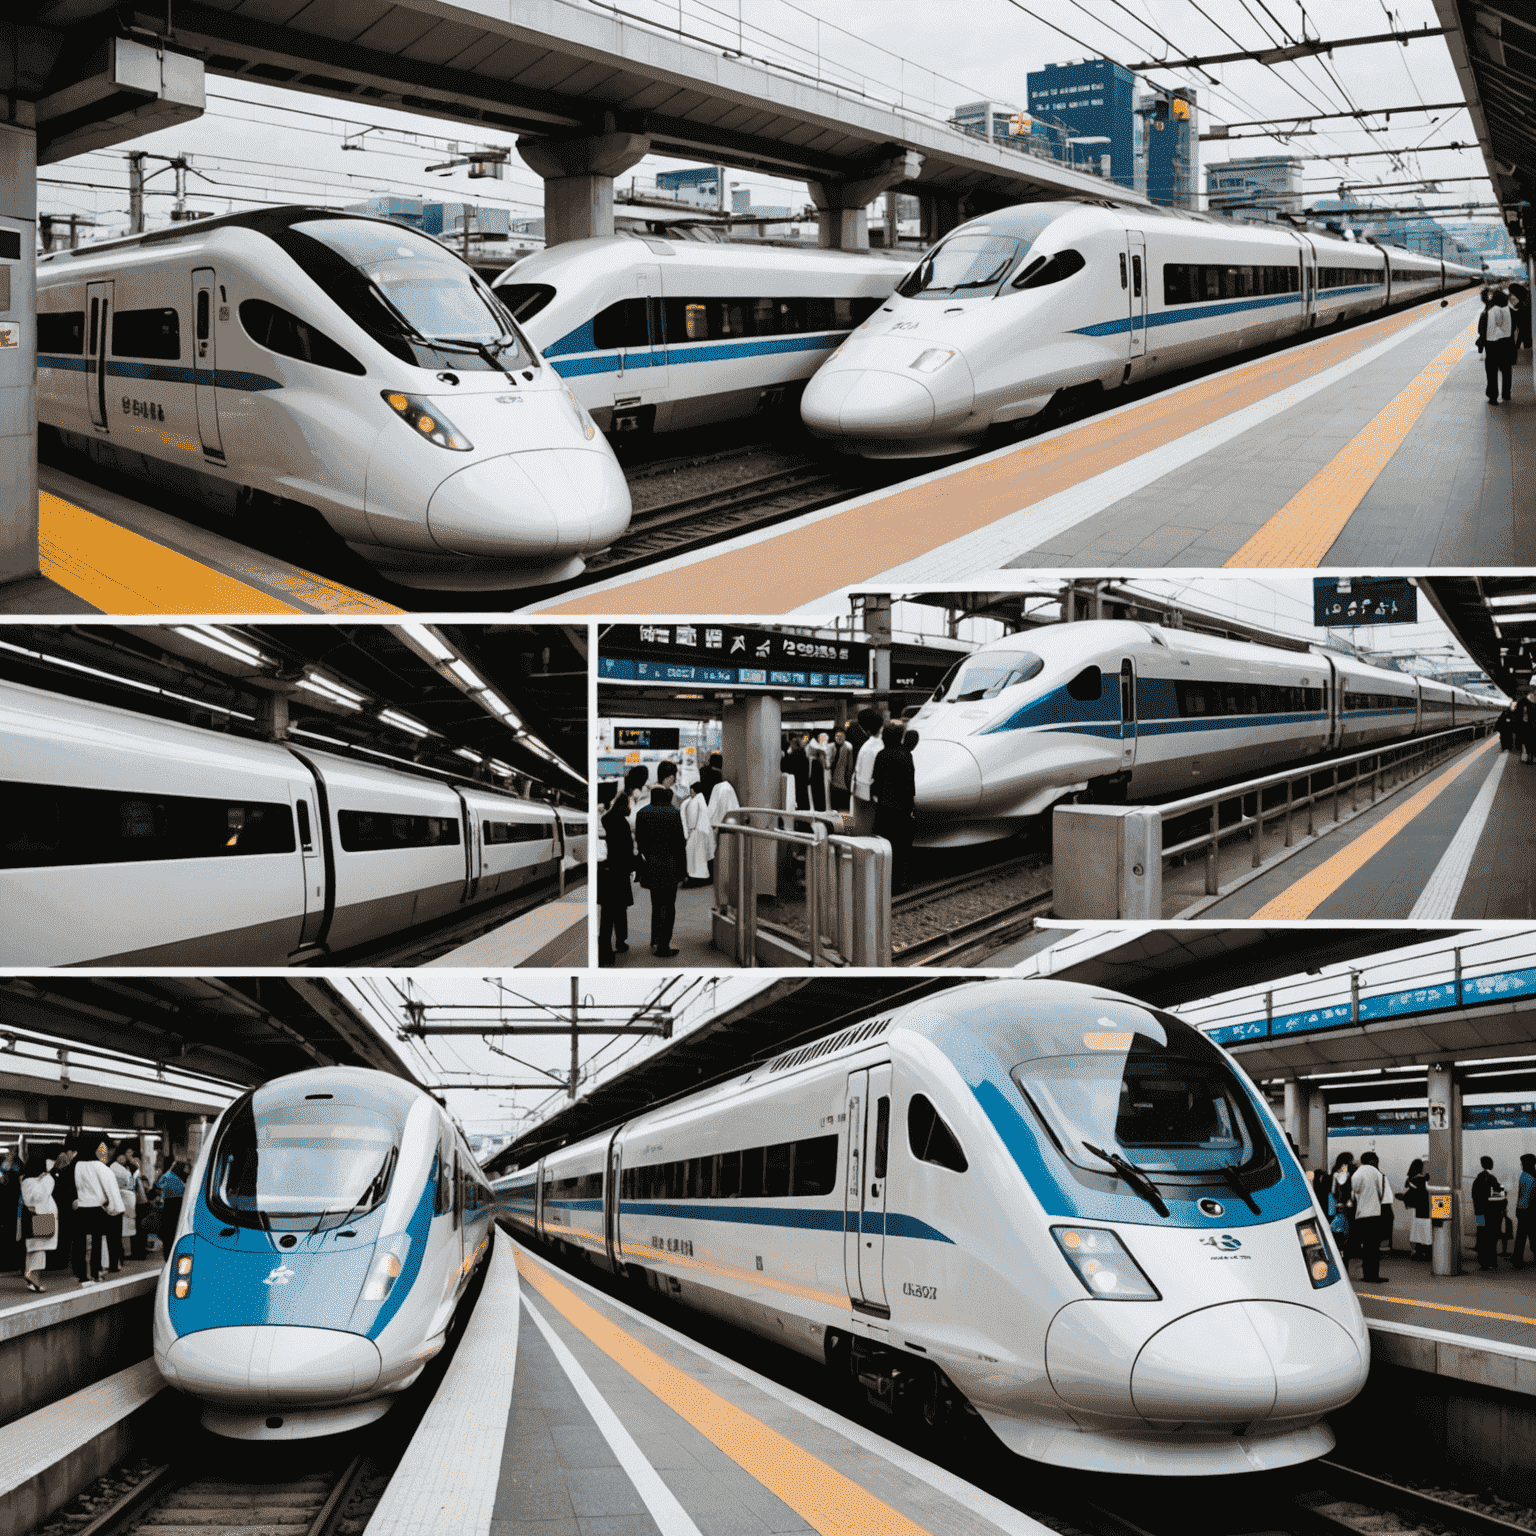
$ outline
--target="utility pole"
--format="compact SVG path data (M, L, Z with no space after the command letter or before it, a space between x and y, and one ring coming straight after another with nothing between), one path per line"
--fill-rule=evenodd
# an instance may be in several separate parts
M570 979L571 997L571 1054L570 1075L568 1085L568 1098L574 1102L577 1091L579 1035L579 987L578 978L573 974Z
M140 151L130 151L128 155L129 169L129 204L130 234L144 233L144 163L147 153Z
M185 200L187 163L184 157L178 157L171 162L175 175L175 199L172 215L173 221L184 221L186 210Z

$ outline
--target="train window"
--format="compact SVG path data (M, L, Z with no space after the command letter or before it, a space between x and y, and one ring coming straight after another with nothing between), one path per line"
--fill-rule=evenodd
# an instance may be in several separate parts
M741 1154L741 1178L740 1195L744 1198L759 1198L764 1194L763 1147L743 1150Z
M876 1131L874 1156L873 1179L882 1180L887 1176L890 1118L890 1097L882 1096L877 1100Z
M1011 285L1015 289L1032 290L1057 283L1083 269L1087 263L1077 250L1065 249L1048 258L1038 257L1029 263Z
M525 323L543 310L555 296L557 290L549 284L519 283L494 285L494 291L515 320Z
M1097 666L1090 666L1080 671L1067 685L1067 694L1074 700L1080 702L1096 702L1102 697L1102 672Z
M529 841L533 842L550 840L554 834L553 822L540 821L494 822L486 819L482 824L482 839L486 844L500 844Z
M37 350L41 353L72 355L81 355L84 348L85 311L67 311L68 312L38 313L37 318Z
M956 703L969 702L994 697L1005 688L1033 678L1043 669L1044 660L1034 653L1006 651L984 651L958 665L934 697Z
M111 321L111 350L115 356L166 360L176 360L180 358L179 315L174 307L136 310L117 310Z
M196 298L196 339L205 340L210 337L210 292L206 289L199 289Z
M646 348L650 346L646 301L642 298L622 300L609 306L593 319L593 340L597 350L616 350L628 348Z
M381 851L395 849L455 846L459 844L459 822L453 818L370 811L340 810L338 819L342 848L348 852Z
M838 1137L835 1133L799 1140L794 1145L793 1185L792 1194L797 1197L825 1196L836 1192L838 1183Z
M159 795L36 784L8 783L0 819L0 867L29 868L287 853L295 851L293 817L289 806L262 802L230 802L224 799Z
M786 1197L790 1194L791 1178L792 1144L785 1142L771 1145L764 1149L764 1166L763 1197Z
M1321 712L1325 706L1323 689L1290 685L1248 684L1237 686L1227 682L1190 680L1180 679L1173 684L1179 716L1188 718L1222 714L1231 715L1265 715Z
M708 339L710 334L706 304L690 302L684 305L684 329L687 340L699 340Z
M1143 293L1143 275L1142 258L1140 254L1133 254L1132 261L1133 296L1141 297Z
M1344 711L1401 710L1415 708L1415 696L1381 692L1360 692L1345 690L1343 703Z
M908 1108L908 1137L910 1150L916 1159L962 1173L968 1170L968 1162L956 1138L927 1097L921 1093L913 1095Z
M942 299L957 296L977 296L997 288L1027 248L1027 243L1011 237L959 232L931 251L897 287L896 292L906 298Z
M735 1198L741 1193L741 1169L742 1155L739 1150L720 1154L718 1159L717 1190L717 1197L722 1199Z
M1245 265L1170 263L1163 267L1164 302L1171 306L1245 297L1282 295L1297 291L1299 279L1298 269L1283 265Z
M94 356L98 350L98 322L100 303L99 298L91 297L90 305L89 351Z
M305 852L312 851L313 843L308 805L305 800L301 799L296 802L296 810L298 819L300 843L302 848Z
M1128 287L1127 269L1127 262L1125 253L1120 253L1119 258L1119 262L1120 284L1123 291Z
M1382 269L1363 267L1321 267L1317 268L1317 287L1324 290L1358 286L1381 285L1384 281Z
M287 311L264 300L252 299L241 302L238 312L242 327L255 342L273 352L331 370L358 376L366 374L366 367L342 347L312 325ZM201 307L208 296L205 292L199 294L201 326Z

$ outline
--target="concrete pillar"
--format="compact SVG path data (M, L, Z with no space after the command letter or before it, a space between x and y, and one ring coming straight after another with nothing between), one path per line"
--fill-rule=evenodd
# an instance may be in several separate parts
M773 806L779 803L781 788L781 701L776 695L748 695L722 707L723 772L735 790L741 806ZM773 846L764 844L754 866L754 888L759 895L775 895L777 890L777 861ZM735 891L735 871L728 867L726 890ZM752 824L768 827L775 818L757 817ZM732 857L727 847L725 857Z
M818 212L821 249L865 250L869 248L867 206L883 193L919 175L923 156L911 150L895 153L889 158L861 168L855 176L807 182L812 201Z
M959 197L934 192L920 195L920 236L924 245L931 245L935 243L962 221Z
M27 580L40 574L36 442L36 329L35 314L36 184L37 154L35 129L13 123L0 123L0 582ZM18 114L31 114L30 104L17 102Z
M1310 1169L1315 1164L1311 1150L1311 1102L1313 1090L1310 1084L1288 1081L1284 1085L1284 1128L1294 1143L1301 1161ZM1321 1152L1326 1159L1326 1142Z
M1454 1275L1461 1272L1462 1238L1462 1112L1460 1083L1456 1080L1454 1064L1443 1063L1429 1066L1427 1074L1428 1124L1428 1157L1426 1162L1432 1221L1432 1268L1435 1275ZM1435 1216L1436 1207L1447 1212L1445 1216Z
M651 141L647 135L610 130L602 133L570 138L520 138L517 143L518 154L545 182L546 247L588 237L611 236L614 232L613 178L632 168L650 151Z
M1330 1166L1327 1126L1328 1102L1326 1092L1313 1088L1310 1093L1307 1109L1308 1135L1308 1147L1312 1166L1326 1171Z

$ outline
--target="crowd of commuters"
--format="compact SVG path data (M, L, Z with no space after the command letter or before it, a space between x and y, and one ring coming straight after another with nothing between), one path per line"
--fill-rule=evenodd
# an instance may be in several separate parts
M142 1160L138 1141L113 1142L103 1133L88 1132L71 1137L67 1144L33 1145L23 1159L10 1149L0 1150L0 1274L18 1273L29 1291L42 1295L48 1273L70 1271L82 1286L91 1286L122 1268L125 1256L134 1260L148 1259L152 1237L160 1249L179 1223L189 1162L162 1158L158 1170Z
M1490 404L1508 403L1511 398L1513 366L1521 346L1528 349L1532 346L1530 296L1527 285L1516 284L1484 287L1481 296L1483 308L1479 316L1476 346L1484 361L1487 399Z
M1519 750L1521 763L1528 764L1536 760L1536 686L1514 699L1502 710L1495 723L1502 751Z
M1409 1218L1408 1249L1414 1261L1431 1262L1433 1237L1429 1183L1423 1159L1412 1159L1401 1190L1394 1192L1379 1166L1377 1153L1367 1150L1358 1159L1348 1150L1337 1153L1332 1169L1313 1173L1314 1186L1347 1265L1358 1258L1364 1283L1385 1285L1390 1282L1379 1273L1383 1245L1392 1252L1395 1224L1394 1199L1400 1199ZM1497 1175L1494 1158L1484 1154L1470 1190L1475 1230L1475 1249L1479 1270L1496 1271L1500 1256L1507 1256L1516 1271L1536 1259L1536 1153L1520 1155L1520 1172L1512 1192Z

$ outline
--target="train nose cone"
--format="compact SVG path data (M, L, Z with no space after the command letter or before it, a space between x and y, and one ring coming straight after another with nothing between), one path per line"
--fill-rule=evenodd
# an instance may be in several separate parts
M337 1330L269 1325L250 1325L207 1329L179 1337L159 1361L164 1376L183 1390L202 1399L249 1404L253 1397L270 1405L336 1403L366 1392L377 1383L383 1366L377 1346L362 1336Z
M1147 1420L1166 1423L1250 1421L1320 1415L1351 1401L1364 1383L1366 1367L1352 1338L1341 1326L1316 1309L1291 1303L1253 1300L1216 1305L1181 1317L1156 1333L1138 1354L1131 1376L1131 1392L1137 1412Z
M917 811L970 811L979 808L983 786L980 766L969 749L957 742L921 740L913 754L915 778L915 803Z
M454 554L500 558L548 557L556 553L575 554L600 548L625 531L631 515L631 502L623 474L610 452L586 449L552 448L508 454L476 462L448 477L435 490L428 505L428 526L435 543Z
M917 377L870 369L850 369L814 375L802 398L802 418L812 431L833 435L907 437L927 430L934 423L936 407L934 397Z

